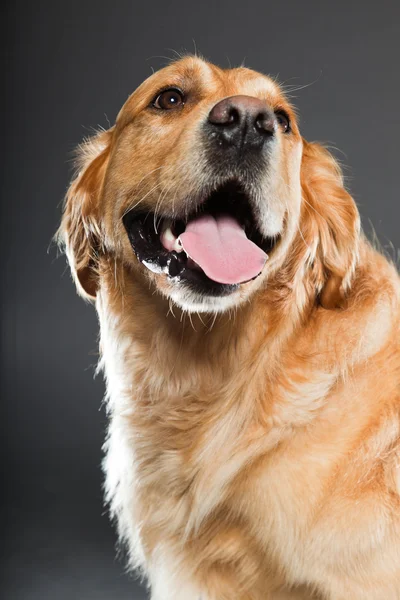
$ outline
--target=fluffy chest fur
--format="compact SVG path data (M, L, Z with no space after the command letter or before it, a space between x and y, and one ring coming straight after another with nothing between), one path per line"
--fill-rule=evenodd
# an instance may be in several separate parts
M284 304L279 318L262 303L254 310L209 321L153 311L151 323L146 319L141 288L126 288L121 305L111 277L98 298L103 361L106 372L111 422L105 463L108 497L119 523L121 537L128 541L132 562L147 572L159 554L171 556L177 571L201 580L201 573L214 569L230 571L232 585L242 587L278 586L285 580L297 584L324 581L329 565L324 558L333 541L338 554L346 549L350 564L359 562L359 544L353 556L347 545L349 532L387 529L387 505L370 510L373 496L382 494L381 488L368 486L372 473L386 466L368 460L368 448L377 442L371 422L371 407L380 391L378 383L369 379L370 357L374 356L374 370L386 369L395 349L386 343L393 314L386 298L367 303L363 315L358 304L352 319L336 329L327 352L324 326L327 320L311 309L306 329L299 318L286 319ZM391 397L386 385L379 416L372 418L380 424L393 417L388 401ZM398 434L398 425L382 443L382 456ZM341 514L353 515L345 533ZM360 495L352 497L354 478L359 480ZM353 420L346 418L351 396ZM394 373L392 384L395 392L397 384ZM372 439L365 444L366 431ZM398 358L392 364L396 373ZM361 336L354 340L354 329ZM379 313L379 328L374 327ZM368 511L360 511L360 502Z

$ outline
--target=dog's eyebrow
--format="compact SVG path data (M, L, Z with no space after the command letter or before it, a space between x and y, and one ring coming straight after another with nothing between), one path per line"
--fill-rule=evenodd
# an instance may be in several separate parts
M182 80L182 85L188 85L188 83L193 83L204 86L207 86L211 84L215 81L215 73L213 67L206 62L195 57L189 57L187 64L182 65L183 67L180 73L176 73Z
M267 96L269 100L275 99L280 96L280 90L278 85L270 78L266 76L259 76L255 77L253 76L246 79L243 83L243 87L246 92L250 95L259 96Z

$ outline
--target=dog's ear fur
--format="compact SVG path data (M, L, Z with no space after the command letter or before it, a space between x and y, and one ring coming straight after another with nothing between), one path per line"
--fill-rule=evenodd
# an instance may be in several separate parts
M360 231L360 222L358 210L353 199L344 187L343 178L340 167L328 150L316 143L310 143L303 140L303 153L301 171L302 199L302 210L300 226L314 250L312 258L312 268L321 304L324 308L331 309L342 307L357 263Z
M86 299L95 299L98 284L97 269L97 259L101 244L99 217L99 202L106 170L109 159L112 134L112 129L100 133L79 146L77 154L78 173L71 183L66 195L61 225L56 235L57 241L64 248L79 293Z

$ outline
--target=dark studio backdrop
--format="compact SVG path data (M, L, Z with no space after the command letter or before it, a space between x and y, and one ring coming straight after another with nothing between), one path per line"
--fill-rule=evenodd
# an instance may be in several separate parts
M71 153L75 145L95 127L111 124L128 95L154 70L164 65L174 50L198 51L221 66L245 64L255 69L278 76L281 81L299 88L292 99L300 110L302 133L308 139L328 142L344 165L348 186L355 197L367 229L371 220L383 246L399 246L399 199L400 81L398 73L400 4L393 2L335 2L288 0L284 2L224 0L173 1L24 1L9 2L2 7L3 79L1 214L1 340L2 454L5 459L5 475L1 501L6 534L3 543L1 596L8 600L130 600L146 598L144 589L124 574L124 563L115 559L115 535L102 505L101 447L105 431L105 415L100 406L104 389L101 378L93 380L97 349L97 323L94 309L77 297L63 257L57 259L54 247L46 252L59 221L62 201L71 173Z

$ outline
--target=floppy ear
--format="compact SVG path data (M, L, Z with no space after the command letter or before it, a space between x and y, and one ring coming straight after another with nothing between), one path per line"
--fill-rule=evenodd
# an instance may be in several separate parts
M342 307L357 263L360 231L360 220L356 204L348 192L344 189L343 178L340 167L328 150L316 143L311 143L304 141L301 171L301 178L303 201L301 226L307 233L307 237L315 249L312 265L322 306L329 309Z
M78 160L79 172L71 183L66 195L61 225L56 235L57 241L65 250L78 291L85 299L95 299L98 281L97 272L97 259L101 244L101 240L99 220L99 202L105 174L109 158L112 129L103 131L85 142L78 149Z

